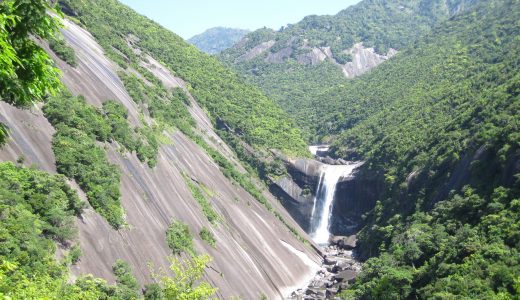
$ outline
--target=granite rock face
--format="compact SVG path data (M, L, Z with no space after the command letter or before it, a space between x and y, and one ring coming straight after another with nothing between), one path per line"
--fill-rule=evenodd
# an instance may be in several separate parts
M237 58L237 62L242 62L251 60L260 55L271 48L275 43L275 42L276 41L273 40L265 42L259 44L245 53L239 57Z
M204 276L207 281L218 288L218 298L238 297L244 299L256 299L264 293L268 299L278 299L286 297L314 275L321 259L317 251L296 239L282 223L243 189L234 184L224 176L215 162L191 140L178 131L173 133L165 132L170 142L160 147L156 167L152 169L140 162L134 153L121 153L116 144L104 143L110 162L118 166L121 171L121 200L129 227L121 230L114 230L90 207L77 221L80 246L83 254L78 264L72 268L72 275L92 274L114 282L111 267L116 259L124 259L130 263L141 286L151 281L149 263L153 264L156 271L160 268L168 269L171 252L165 241L165 232L173 217L187 223L194 237L195 248L198 253L207 253L214 258ZM88 32L73 23L65 21L64 36L77 55L78 67L72 68L52 54L63 74L63 83L75 94L83 94L88 103L97 106L110 99L121 102L129 113L129 120L133 126L139 126L140 122L138 107L127 93L117 75L118 67L104 56L102 49ZM54 130L44 117L40 109L21 110L0 102L0 120L10 128L11 138L0 151L0 160L16 161L22 154L25 158L25 165L32 165L52 173L56 172L54 155L51 148L51 141ZM211 204L223 219L221 225L211 227L183 179L183 172L212 191ZM239 164L233 153L215 133L204 112L191 97L193 106L190 110L204 139L233 163ZM156 61L150 61L148 66L168 86L183 86L183 80L175 77ZM265 192L264 196L291 226L299 228L271 193ZM217 248L210 247L200 239L197 234L203 226L210 228L216 238ZM304 231L297 229L302 236L306 236ZM237 165L237 170L243 170L242 166ZM75 182L70 184L77 189Z
M398 52L394 49L390 49L386 55L382 55L375 52L374 48L365 48L362 43L356 43L352 48L344 50L343 52L351 55L352 61L347 63L343 65L340 65L344 75L348 78L354 78L359 76L365 73L385 61L394 56Z

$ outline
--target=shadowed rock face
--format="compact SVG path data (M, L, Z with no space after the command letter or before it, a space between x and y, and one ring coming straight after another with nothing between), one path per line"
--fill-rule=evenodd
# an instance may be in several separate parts
M153 169L140 162L134 154L116 152L116 145L106 144L110 161L120 167L122 175L121 180L122 203L129 228L117 231L112 229L93 209L88 209L77 222L79 229L79 241L83 254L80 261L72 270L74 276L90 273L114 281L111 268L117 258L126 260L131 264L140 283L144 284L151 280L149 262L157 268L167 269L169 264L167 257L171 252L165 242L165 232L172 217L187 222L194 237L196 252L210 254L214 259L204 276L212 285L219 287L218 296L222 298L237 296L243 299L257 299L264 293L268 299L282 298L306 282L316 271L320 258L316 251L298 241L288 229L244 190L228 180L209 156L194 143L179 132L168 134L171 143L160 147L157 166ZM97 106L109 99L120 101L129 111L130 119L135 126L139 124L137 107L124 89L116 74L117 67L103 56L103 52L88 32L69 22L65 22L64 36L75 50L79 62L78 67L73 69L58 60L58 65L63 71L63 82L73 93L85 95L88 102ZM34 164L45 171L55 172L55 162L51 147L53 129L38 109L22 111L0 102L0 120L11 129L11 140L0 151L0 159L14 161L23 153L26 165ZM210 226L183 180L182 172L206 186L212 193L211 204L222 217L222 222L217 226ZM191 110L202 132L206 132L206 139L214 135L211 124L198 105ZM211 228L217 240L216 248L210 247L197 237L202 225ZM273 196L263 193L291 226L298 227ZM232 161L237 162L226 144L217 149ZM170 73L161 71L162 80L166 82L180 82L168 77Z
M334 235L348 235L355 234L362 224L362 215L372 209L384 188L384 182L377 175L366 171L362 166L355 175L347 180L338 183L336 190L336 196L333 208L333 217L330 224L330 232Z
M313 206L314 198L314 194L306 194L305 190L305 185L303 188L289 176L286 176L279 179L273 184L270 187L271 192L281 200L284 207L291 215L294 220L307 232L309 232L310 228L309 222L311 218L311 214Z
M347 235L354 234L362 223L361 216L374 207L375 203L384 187L384 184L378 176L367 171L361 167L352 176L340 178L337 184L334 203L332 207L332 213L333 217L330 224L330 232L334 235ZM316 160L302 159L297 160L285 160L289 172L288 176L280 178L272 185L271 190L281 199L284 206L304 230L308 231L310 227L309 223L314 201L315 194L318 187L321 171L324 164ZM303 189L310 189L311 193L307 195Z

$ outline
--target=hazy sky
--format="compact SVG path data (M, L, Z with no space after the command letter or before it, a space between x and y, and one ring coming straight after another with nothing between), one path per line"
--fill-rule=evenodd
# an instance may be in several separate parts
M361 0L259 0L252 1L242 0L148 0L119 0L142 14L156 21L186 39L200 33L209 28L219 26L248 29L253 30L266 26L277 30L288 23L293 24L297 22L307 15L315 14L319 15L328 14L334 14L347 7Z

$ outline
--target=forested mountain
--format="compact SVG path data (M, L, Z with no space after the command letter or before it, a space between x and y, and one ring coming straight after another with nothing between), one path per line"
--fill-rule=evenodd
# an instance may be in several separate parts
M332 102L331 112L335 111L321 128L324 133L342 133L334 143L335 154L345 158L366 160L364 172L378 175L384 184L375 207L366 217L366 223L360 234L360 255L365 258L376 256L365 263L361 274L353 289L343 294L347 298L354 296L363 299L428 299L432 298L513 299L520 289L520 201L520 75L518 71L520 52L520 1L479 1L475 9L458 15L444 23L384 64L347 86L330 91Z
M115 0L58 0L60 8L54 8L45 0L0 0L0 299L283 299L310 280L348 264L342 283L331 288L329 281L309 292L324 299L339 294L343 299L518 299L520 293L520 0L366 0L333 16L307 16L303 21L278 31L259 29L217 58L202 52L162 27ZM330 207L343 206L359 213L359 223L348 227L357 231L357 245L349 244L363 264L361 274L354 263L338 256L326 256L309 239L265 184L276 182L297 210L306 205L314 211L319 192L328 196ZM289 113L311 139L332 142L329 157L321 160L333 163L360 161L332 185L319 189L327 168L321 162L310 160L301 131L295 127ZM260 90L276 99L286 112ZM242 75L238 75L224 64L232 65ZM348 201L332 205L334 198Z
M416 0L412 1L388 0L366 0L344 10L333 16L307 16L300 22L275 31L264 28L251 33L233 47L221 53L220 58L278 102L297 122L309 134L308 139L316 139L315 124L322 124L323 113L312 109L310 102L318 99L325 104L329 102L327 91L336 86L349 84L348 78L357 77L391 57L434 26L471 6L476 1L468 0L445 1L441 0Z
M204 52L210 54L216 54L222 51L231 47L248 33L249 33L249 30L221 27L214 27L207 30L200 34L194 36L189 39L188 38L188 42L194 45L199 49Z
M147 53L164 63L179 76L190 84L190 91L207 110L213 120L221 120L231 129L240 133L244 140L254 146L279 149L295 154L305 151L303 142L300 138L299 131L294 128L284 112L252 85L246 83L223 65L215 58L197 51L195 47L188 44L178 36L114 0L108 1L84 1L61 1L72 8L91 33L97 38L109 56L123 68L132 67L136 69ZM132 47L140 49L143 53L136 52Z
M45 0L6 0L0 4L0 216L0 299L182 299L283 297L314 272L320 257L306 240L306 236L265 186L259 176L283 172L279 159L274 158L271 149L290 157L308 156L304 140L285 112L253 86L246 83L216 59L201 52L178 36L116 1L58 1L65 14ZM269 247L257 247L259 241Z

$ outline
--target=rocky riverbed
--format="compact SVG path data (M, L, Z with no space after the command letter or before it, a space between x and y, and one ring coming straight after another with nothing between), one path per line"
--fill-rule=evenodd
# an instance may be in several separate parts
M328 246L322 248L323 255L322 268L316 274L306 287L299 289L293 293L289 299L295 300L314 299L340 299L336 297L339 292L347 288L349 284L353 283L357 275L361 269L361 264L353 257L353 250L355 247L356 239L354 235L347 237L332 237Z

